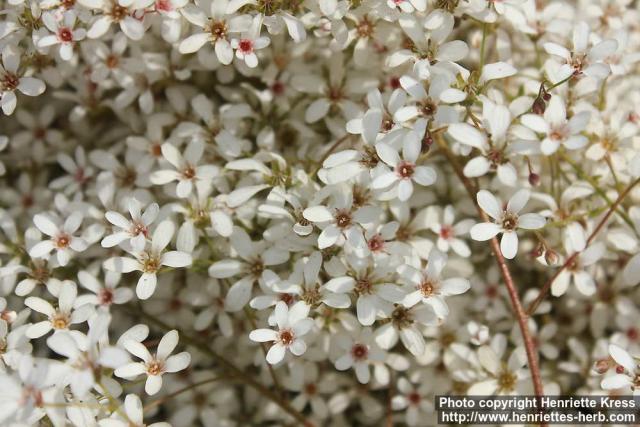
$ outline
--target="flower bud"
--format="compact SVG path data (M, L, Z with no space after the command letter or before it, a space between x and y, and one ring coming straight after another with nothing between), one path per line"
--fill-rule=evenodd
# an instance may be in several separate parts
M558 263L559 259L558 253L551 249L548 249L545 253L545 261L546 261L548 265L555 265Z
M543 115L546 109L546 104L544 100L540 97L539 97L537 98L536 98L532 106L532 111L534 114Z
M534 186L534 187L539 185L541 179L539 174L532 172L529 174L528 180L530 184L530 185Z

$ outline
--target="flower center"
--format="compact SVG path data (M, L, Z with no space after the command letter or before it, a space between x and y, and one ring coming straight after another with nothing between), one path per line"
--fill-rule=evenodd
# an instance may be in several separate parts
M419 289L421 293L424 297L429 297L437 293L438 289L438 285L437 283L430 280L431 279L426 279L419 285Z
M429 98L428 98L420 104L419 108L422 115L430 117L434 115L437 111L437 104L436 104Z
M367 294L371 294L373 291L373 285L371 281L367 278L357 279L355 286L355 290L358 295Z
M142 267L142 271L145 273L152 273L150 274L156 273L160 266L160 261L158 257L156 256L148 255L146 259L144 259Z
M68 314L57 311L56 311L50 320L53 328L59 330L63 329L67 329L70 323L70 319Z
M370 251L375 252L379 252L383 250L384 249L385 241L383 237L379 234L375 235L369 239L368 243L368 247Z
M336 213L335 218L335 222L338 227L342 228L346 228L350 226L352 221L352 220L351 216L349 212L345 210L338 210Z
M114 295L113 294L113 290L109 288L104 288L99 292L98 297L100 305L111 305L113 302Z
M59 249L63 249L68 247L71 239L69 235L65 234L61 234L56 237L54 241L54 245Z
M156 376L162 374L162 373L164 369L164 364L160 361L155 359L146 364L146 370L149 375L151 375Z
M146 237L148 237L148 230L146 226L142 223L136 221L130 231L130 235L136 236L140 234L142 234Z
M155 4L156 10L168 12L173 10L170 0L157 0Z
M73 40L73 35L72 30L66 27L63 27L58 29L58 37L62 42L67 43L72 42Z
M209 31L212 37L212 41L214 42L221 39L226 39L227 27L224 21L212 21L209 25Z
M504 371L498 376L497 380L500 390L513 390L515 387L517 379L516 375L508 371Z
M316 394L317 392L317 386L313 383L309 383L305 385L305 393L312 396Z
M418 393L414 391L408 394L407 398L411 405L418 406L421 401L421 397Z
M259 278L263 272L265 268L264 264L262 260L258 259L250 266L249 270L250 274L256 278Z
M404 161L397 164L396 168L396 172L400 177L404 179L408 179L412 177L414 173L415 169L415 165L414 164L409 162Z
M363 344L357 343L355 344L354 344L351 350L351 354L353 358L357 361L359 361L366 360L368 356L368 347Z
M112 19L113 21L117 23L121 21L127 16L129 15L129 10L125 7L120 6L118 3L114 2L111 7L111 9L108 13L108 14Z
M569 132L568 126L564 125L556 127L554 127L551 131L549 135L550 138L555 141L560 141L565 140L568 136Z
M196 172L195 168L191 166L187 166L182 172L182 175L184 179L190 180L196 177Z
M278 338L281 343L286 346L290 346L294 341L295 340L295 336L292 330L288 329L284 329L279 332L279 336Z
M398 305L394 310L391 315L391 319L393 324L400 329L410 326L413 321L412 315L409 310L402 306Z
M12 91L16 89L19 84L19 77L13 74L6 72L0 80L0 91Z
M502 220L502 225L503 229L508 230L515 230L518 224L518 217L516 214L509 212L505 212L504 216Z
M252 41L248 39L241 39L238 46L239 50L243 53L248 54L252 52L253 50L253 41Z
M442 226L439 233L440 237L446 240L451 239L453 236L453 230L451 226L445 225L447 226Z

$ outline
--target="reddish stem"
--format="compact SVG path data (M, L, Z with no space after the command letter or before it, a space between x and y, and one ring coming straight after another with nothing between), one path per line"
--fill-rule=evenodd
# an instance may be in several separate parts
M522 305L509 269L505 259L501 252L498 240L494 237L490 242L492 251L508 290L512 308L516 317L522 336L532 380L535 395L540 398L543 394L543 388L538 361L538 355L536 345L530 332L527 321L527 316ZM438 143L473 202L481 219L486 222L490 220L487 215L479 206L476 199L477 190L475 186L464 174L461 167L456 158L450 151L443 138L439 135L437 139Z

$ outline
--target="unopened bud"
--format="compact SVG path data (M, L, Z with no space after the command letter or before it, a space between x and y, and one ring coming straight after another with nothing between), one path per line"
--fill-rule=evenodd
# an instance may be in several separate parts
M427 131L422 139L421 150L424 153L428 152L433 144L434 141L432 136L430 132L428 131Z
M541 178L539 177L541 176L536 173L532 172L529 175L528 180L531 186L538 186L540 183Z
M546 109L546 104L544 100L542 98L538 97L539 98L536 98L532 106L532 111L534 114L543 115Z
M546 261L548 265L555 265L558 263L559 259L558 253L551 249L550 249L545 252L545 261Z
M547 93L546 92L543 96L544 101L548 101L547 102L551 99L551 94Z

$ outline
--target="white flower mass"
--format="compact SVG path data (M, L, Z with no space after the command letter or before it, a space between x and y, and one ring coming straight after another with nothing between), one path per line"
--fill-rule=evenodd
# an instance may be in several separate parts
M640 395L640 2L629 0L77 0L0 0L0 425L65 427L428 426L437 424L436 395Z

